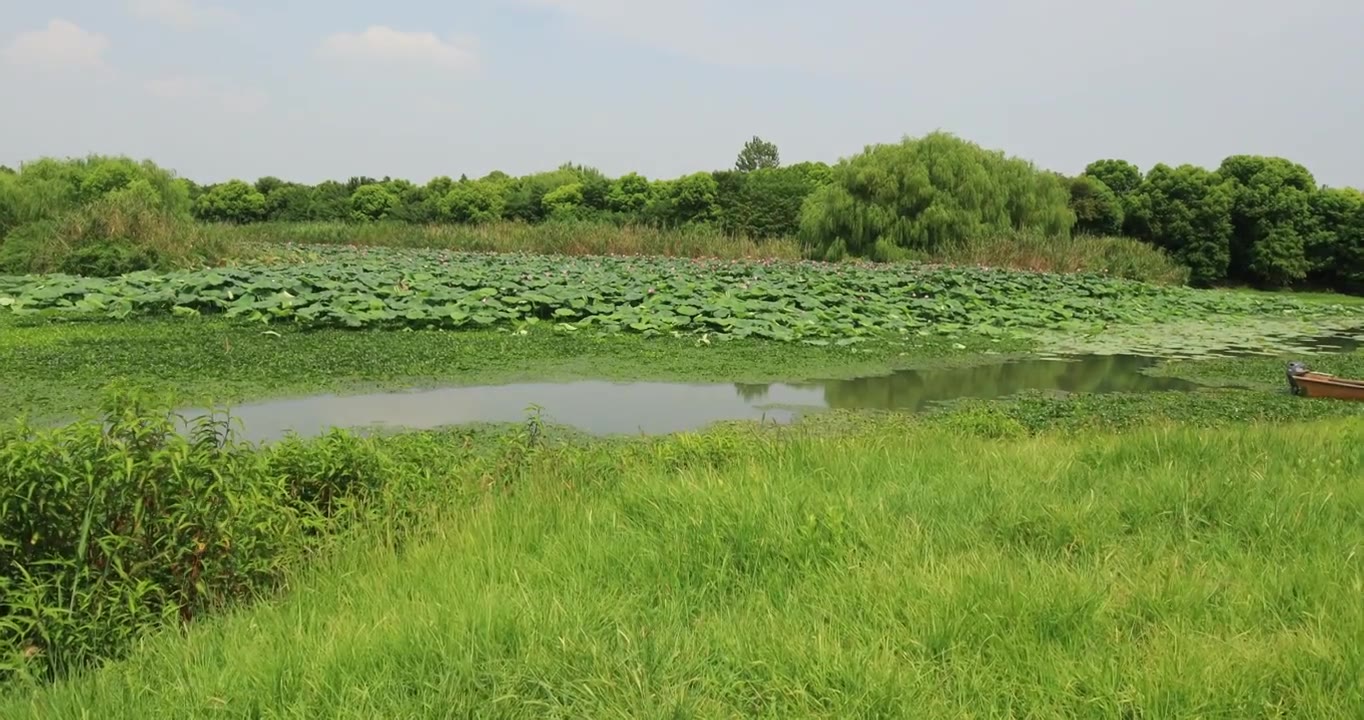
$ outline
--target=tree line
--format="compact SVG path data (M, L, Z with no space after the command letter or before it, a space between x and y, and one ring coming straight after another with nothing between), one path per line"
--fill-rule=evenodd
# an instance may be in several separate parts
M756 137L745 146L733 170L693 173L676 179L651 180L635 172L611 179L595 168L569 163L550 171L515 177L496 170L478 179L437 177L421 185L403 179L359 177L307 186L267 176L251 183L239 179L208 186L189 185L193 216L204 221L229 223L327 221L368 222L385 220L418 223L481 223L505 220L539 223L550 221L601 221L670 227L708 223L732 234L756 238L791 236L798 231L800 205L816 187L829 181L830 165L814 161L781 166L775 146Z
M403 179L358 177L309 185L269 177L200 185L127 158L46 159L0 174L0 237L48 232L32 223L57 223L63 212L109 194L134 195L176 214L213 223L336 221L344 222L483 223L507 220L529 223L592 221L665 227L704 225L751 238L800 237L810 256L833 260L849 256L891 261L914 253L932 253L984 236L1026 231L1064 239L1075 233L1130 236L1162 249L1188 268L1195 284L1246 283L1266 287L1312 286L1357 291L1364 289L1364 195L1357 189L1321 187L1306 168L1285 158L1243 155L1229 157L1216 169L1158 164L1145 171L1122 159L1097 159L1075 178L1040 169L1032 163L942 132L870 147L831 166L817 161L783 165L776 146L756 136L744 145L732 169L695 173L673 179L650 179L633 172L613 179L590 167L574 164L517 178L498 171L476 179L439 177L420 185Z

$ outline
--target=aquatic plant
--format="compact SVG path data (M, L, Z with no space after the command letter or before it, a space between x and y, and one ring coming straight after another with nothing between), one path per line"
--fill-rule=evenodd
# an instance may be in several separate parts
M1291 297L1192 291L1091 274L1065 275L905 264L889 265L623 257L562 257L438 252L434 250L311 248L311 261L288 265L260 265L168 273L138 272L115 278L89 278L64 275L0 277L0 309L22 316L41 312L106 317L215 314L255 321L296 323L312 327L513 328L545 322L567 331L629 332L843 343L914 333L978 333L999 335L1011 330L1054 329L1093 333L1113 325L1238 316L1360 315L1364 310L1304 302Z

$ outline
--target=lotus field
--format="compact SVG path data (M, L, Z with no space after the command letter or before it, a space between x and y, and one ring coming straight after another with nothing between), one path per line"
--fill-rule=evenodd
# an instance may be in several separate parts
M126 317L199 314L330 327L521 328L546 321L566 330L691 334L710 337L755 337L823 344L917 333L1002 333L1011 330L1054 329L1094 333L1108 326L1222 316L1295 317L1352 314L1359 310L1280 297L1211 292L1151 285L1096 275L1058 275L973 268L765 261L734 261L623 257L571 257L455 253L436 250L310 249L303 261L166 273L140 272L109 279L60 275L0 277L0 310L17 315L45 314Z

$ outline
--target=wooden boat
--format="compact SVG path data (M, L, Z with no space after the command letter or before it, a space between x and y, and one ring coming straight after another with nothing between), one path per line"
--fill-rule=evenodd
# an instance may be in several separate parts
M1301 362L1289 363L1287 375L1290 388L1293 394L1305 397L1364 401L1364 380L1356 380L1346 379L1323 373L1311 371Z

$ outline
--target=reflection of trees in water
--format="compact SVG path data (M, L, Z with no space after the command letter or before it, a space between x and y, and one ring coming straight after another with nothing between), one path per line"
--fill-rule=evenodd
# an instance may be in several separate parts
M1150 361L1126 356L1093 356L1077 361L1047 361L1039 360L982 366L905 371L888 376L823 382L825 401L833 409L888 409L921 410L929 403L967 397L992 398L1010 395L1029 389L1092 393L1103 392L1135 392L1187 388L1189 383L1175 379L1153 377L1139 373Z
M742 399L750 403L764 399L768 396L770 385L766 384L744 383L735 383L735 390L737 395Z

